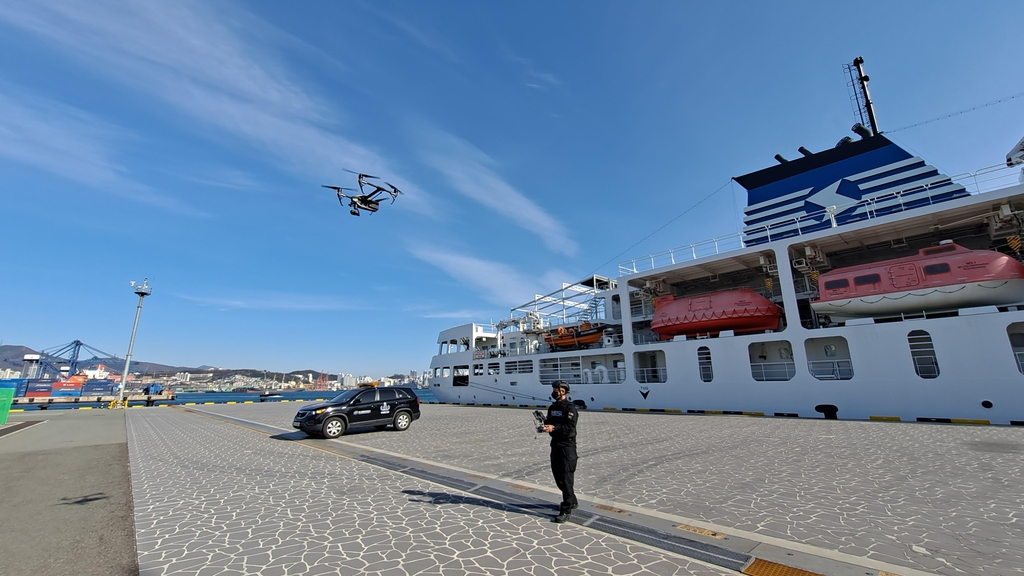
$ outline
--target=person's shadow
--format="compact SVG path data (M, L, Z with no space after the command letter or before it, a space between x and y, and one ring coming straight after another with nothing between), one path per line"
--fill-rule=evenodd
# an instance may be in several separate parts
M477 506L508 512L524 513L530 515L540 517L548 517L551 510L557 510L558 505L528 503L510 504L488 500L472 496L468 496L443 492L428 492L420 490L403 490L402 493L412 496L418 496L426 499L409 498L411 502L429 503L434 505L449 504Z

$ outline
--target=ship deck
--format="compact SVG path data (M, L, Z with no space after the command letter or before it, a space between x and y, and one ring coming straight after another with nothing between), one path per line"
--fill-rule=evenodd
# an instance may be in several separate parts
M92 421L124 415L140 574L724 574L766 574L778 565L825 574L1009 574L1024 571L1024 458L1024 430L1004 427L781 419L748 417L582 412L579 434L579 465L576 478L581 507L568 525L550 523L557 497L549 472L547 439L534 433L530 410L424 404L422 416L407 432L353 432L335 441L307 438L290 427L296 403L212 405L55 415L46 413L12 413L9 426L24 420L76 418L78 431L87 433ZM0 437L0 470L14 452L40 447L57 426L35 425ZM60 521L49 505L40 500L42 526ZM69 489L52 493L52 498L81 496ZM89 486L88 474L76 478L76 486ZM86 514L88 504L73 509Z

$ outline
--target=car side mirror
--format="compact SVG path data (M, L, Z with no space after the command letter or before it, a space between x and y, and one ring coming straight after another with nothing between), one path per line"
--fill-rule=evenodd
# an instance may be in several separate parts
M361 403L361 400L358 398L356 398L352 400L351 405L357 405Z

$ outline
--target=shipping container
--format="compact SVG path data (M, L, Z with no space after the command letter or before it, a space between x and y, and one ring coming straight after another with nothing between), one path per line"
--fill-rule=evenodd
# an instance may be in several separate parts
M16 397L24 397L26 392L28 383L25 381L20 383L16 389L15 394Z
M82 390L81 386L70 386L54 385L50 393L50 397L76 397L81 395Z
M37 392L30 391L26 392L25 397L41 397L45 398L50 396L50 392L48 389L47 391Z
M29 381L27 384L26 395L33 393L39 392L43 392L48 395L52 388L53 382L35 382Z

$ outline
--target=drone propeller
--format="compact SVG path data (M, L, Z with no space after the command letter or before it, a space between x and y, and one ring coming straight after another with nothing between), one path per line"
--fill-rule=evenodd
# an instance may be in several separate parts
M371 175L354 171L347 169L343 169L343 170L353 174L355 174L360 178L366 178L377 179L378 177Z
M404 195L404 193L395 186L389 182L384 181L384 183L392 188L395 193Z
M343 187L324 185L322 185L322 187L338 191L338 192L345 191L354 191L357 190L353 188Z

